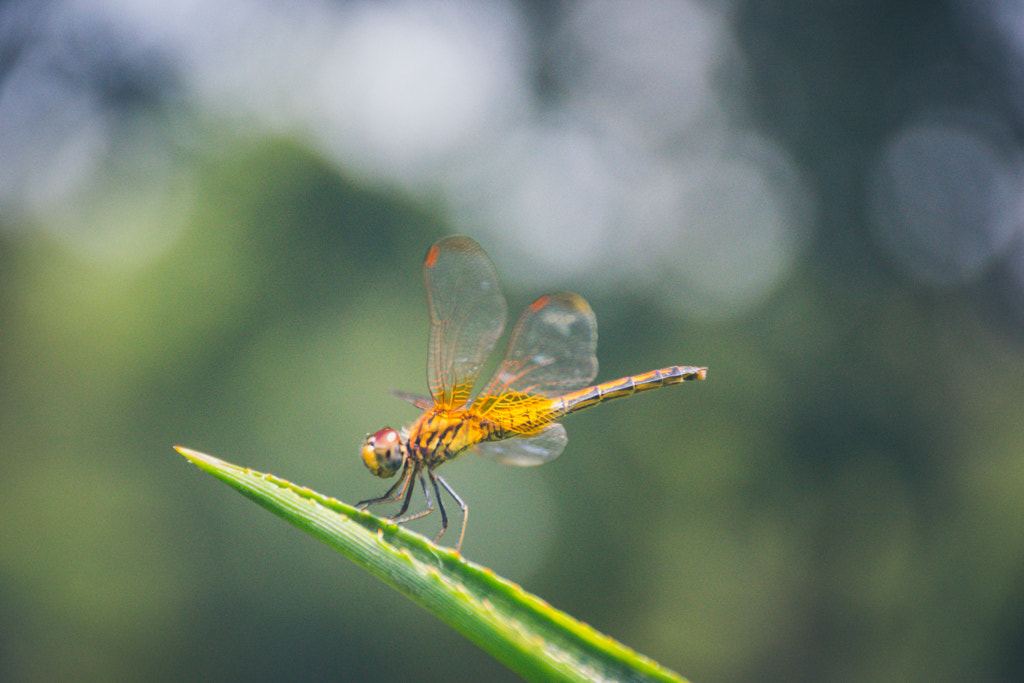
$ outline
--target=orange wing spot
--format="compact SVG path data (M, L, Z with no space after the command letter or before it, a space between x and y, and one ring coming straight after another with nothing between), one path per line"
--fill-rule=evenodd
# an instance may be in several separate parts
M548 295L544 295L535 300L529 307L530 311L536 312L548 305L550 301L550 297Z
M425 261L425 268L431 268L435 266L439 257L440 251L436 244L429 249Z

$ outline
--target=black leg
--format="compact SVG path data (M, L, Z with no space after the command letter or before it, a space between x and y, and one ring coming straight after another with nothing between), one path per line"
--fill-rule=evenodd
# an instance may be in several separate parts
M460 553L465 534L468 520L468 507L464 502L445 480L427 468L426 475L430 479L431 485L429 488L422 467L406 463L400 479L382 496L360 502L356 506L362 508L371 505L402 500L401 508L389 518L399 524L418 519L430 514L434 509L434 498L436 497L438 509L441 515L442 528L434 540L435 544L444 534L448 526L448 515L444 506L439 486L444 488L458 505L463 515L463 520L458 543L455 549ZM415 488L414 479L418 479L426 501L426 509L419 512L403 516L408 511ZM430 487L434 490L434 497L430 495Z
M439 490L437 481L438 477L429 469L427 473L431 481L438 503L438 505L442 520L442 528L438 535L434 539L435 544L447 530L448 522L447 514L444 507L441 495Z
M407 509L413 487L410 487L410 491L401 510L395 515L391 519L396 521L396 523L403 523L421 518L431 513L434 509L434 505L428 490L425 479L421 471L417 470L418 477L425 497L427 508L421 511L398 519L394 519L404 513Z
M408 480L408 486L402 490L406 493L405 494L401 508L393 515L389 518L392 520L403 515L408 510L414 490L415 486L412 481L419 471L418 465L414 470L411 471Z
M382 496L362 501L356 504L356 507L361 508L376 504L394 502L406 495L406 487L412 479L413 472L411 472L408 461L404 466L400 477ZM400 486L401 489L397 495L392 495Z
M431 474L433 478L437 478L434 485L436 490L437 482L439 482L443 487L452 497L461 509L463 516L463 521L459 540L456 548L456 552L461 552L461 546L465 535L468 518L468 507L445 480L441 476ZM440 501L440 495L438 492L438 498Z

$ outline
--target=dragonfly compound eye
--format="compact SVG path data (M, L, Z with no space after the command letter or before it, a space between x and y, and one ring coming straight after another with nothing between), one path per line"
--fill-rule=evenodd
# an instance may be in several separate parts
M405 447L398 432L391 428L383 428L377 432L367 436L361 448L361 456L366 467L376 476L383 478L393 477L403 465L406 457Z

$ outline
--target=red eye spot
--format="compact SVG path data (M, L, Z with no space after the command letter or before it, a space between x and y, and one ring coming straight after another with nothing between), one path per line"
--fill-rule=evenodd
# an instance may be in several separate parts
M532 312L536 312L549 304L550 297L546 295L540 297L531 304L530 304L529 308Z
M375 433L372 438L374 443L384 443L388 444L393 443L399 439L397 431L392 428L386 427Z
M439 256L440 251L436 244L429 249L425 261L425 268L431 268L435 266Z

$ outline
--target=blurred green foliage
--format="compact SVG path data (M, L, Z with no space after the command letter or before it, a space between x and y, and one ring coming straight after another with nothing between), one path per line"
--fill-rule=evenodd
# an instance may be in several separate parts
M0 431L3 447L0 513L0 676L6 680L342 678L352 680L510 679L506 671L439 623L319 546L193 471L169 447L181 442L322 490L349 502L379 493L355 456L364 432L413 418L411 409L387 395L388 388L422 390L426 321L420 282L421 254L445 229L443 218L392 194L350 184L296 146L276 142L237 151L198 171L193 217L169 249L144 266L121 266L83 256L59 240L27 228L0 231ZM570 449L550 466L521 470L465 456L444 472L473 510L464 552L583 620L696 680L998 678L1019 670L1024 555L1021 348L993 330L968 296L928 293L891 276L866 250L849 250L839 262L826 243L812 250L782 289L749 315L723 323L688 323L629 290L590 300L600 321L602 379L674 363L707 364L709 380L588 411L569 420ZM508 291L512 309L549 287L541 281L533 291ZM435 518L414 527L433 533Z

